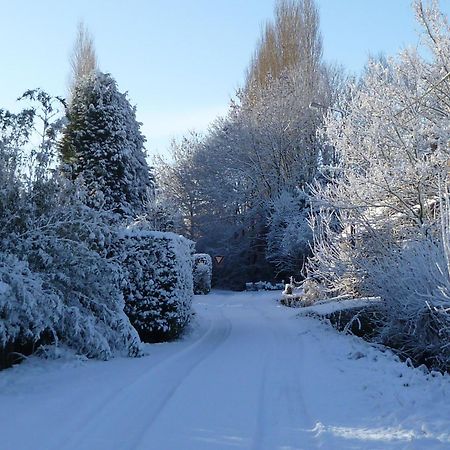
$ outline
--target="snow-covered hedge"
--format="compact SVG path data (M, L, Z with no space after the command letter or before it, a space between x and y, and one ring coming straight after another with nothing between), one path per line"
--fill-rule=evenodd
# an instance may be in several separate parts
M173 233L150 231L129 228L120 233L116 249L118 258L126 273L123 289L125 301L125 311L144 342L155 342L173 339L179 335L190 318L193 293L192 260L194 242Z
M116 354L140 355L141 342L125 313L123 295L120 284L121 267L109 258L109 242L115 233L115 217L108 211L98 210L87 206L92 195L81 177L73 182L60 175L55 157L59 143L59 131L64 123L58 115L60 102L39 89L26 92L21 100L30 101L30 106L17 115L0 109L0 366L5 367L19 354L28 355L42 344L67 347L79 354L95 358L106 359ZM37 129L40 138L36 140Z
M198 295L199 294L208 294L211 290L212 266L212 260L210 255L204 253L194 254L193 280L194 286L194 293Z

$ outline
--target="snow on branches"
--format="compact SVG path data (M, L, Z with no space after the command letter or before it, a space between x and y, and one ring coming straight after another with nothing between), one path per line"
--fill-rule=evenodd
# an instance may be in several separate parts
M325 124L327 137L339 157L338 175L326 183L315 185L314 202L322 212L312 219L315 230L314 254L309 263L309 274L322 280L331 292L382 296L386 301L386 322L382 336L386 342L397 342L397 346L419 361L426 359L439 368L450 367L450 357L438 357L442 345L448 345L448 305L442 309L450 279L445 263L449 234L443 231L441 219L448 216L449 210L444 205L449 182L448 163L450 156L450 110L448 100L450 96L450 51L449 28L445 18L439 11L436 2L428 2L426 9L421 2L416 2L416 12L424 30L424 40L431 49L432 58L425 58L416 50L403 51L397 58L381 58L370 61L360 82L352 86L352 94L343 108L343 115L329 114Z
M176 338L190 319L193 294L193 242L173 233L165 232L147 231L134 228L129 228L119 233L115 246L116 257L125 271L125 276L123 280L123 290L125 301L125 311L143 341L148 342L156 342Z
M140 130L140 125L135 116L135 110L130 104L125 94L119 92L115 80L108 74L96 72L78 80L67 110L68 124L65 130L61 148L61 157L66 166L67 174L73 179L81 176L89 191L92 206L112 210L124 217L135 217L144 213L146 204L154 198L154 180L146 161L143 147L145 139Z
M197 294L208 294L211 290L212 266L212 257L208 254L203 253L199 253L194 255L193 273L194 293Z

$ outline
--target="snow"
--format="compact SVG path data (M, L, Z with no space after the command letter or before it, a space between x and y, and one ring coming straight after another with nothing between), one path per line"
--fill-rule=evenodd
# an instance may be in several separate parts
M409 367L394 356L355 337L340 334L328 326L310 317L298 317L299 310L284 307L276 302L277 292L214 292L207 296L196 296L194 306L197 314L184 340L169 343L146 345L147 356L140 358L117 358L106 362L68 359L49 361L31 358L20 366L0 372L0 430L2 450L55 449L140 450L215 450L238 449L254 450L335 449L444 449L450 447L450 377Z
M122 231L117 250L123 266L127 272L124 289L125 305L125 311L144 342L156 342L171 339L178 336L190 318L193 293L193 279L192 258L194 243L184 237L168 232L155 232L130 228Z
M193 267L193 278L194 294L208 294L211 290L212 266L212 257L208 254L202 253L194 254Z
M325 301L317 302L316 304L299 309L299 314L302 315L312 314L323 315L329 315L341 311L350 310L356 308L360 308L374 306L379 306L382 301L380 297L363 297L365 298L349 299L341 300Z
M1 281L0 282L0 295L6 295L10 288L11 287L7 284Z

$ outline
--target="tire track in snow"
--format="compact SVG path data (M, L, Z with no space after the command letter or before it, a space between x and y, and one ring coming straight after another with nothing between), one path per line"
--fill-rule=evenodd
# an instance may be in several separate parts
M139 450L182 449L197 450L216 449L221 450L235 446L242 449L251 450L253 434L257 420L258 405L262 390L261 385L268 357L272 354L269 350L271 340L270 331L266 329L266 321L251 303L234 300L230 302L217 303L213 306L233 323L232 334L215 353L201 363L183 385L177 395L145 435L137 448Z
M268 376L267 376L269 361L269 354L266 353L264 361L263 370L259 393L257 408L256 430L255 430L252 447L252 450L260 450L264 448L264 443L266 439L266 432L269 421L269 415L267 409L267 380ZM269 352L271 357L274 352Z
M137 435L134 438L127 447L130 450L138 448L156 420L174 395L178 389L195 368L219 348L227 339L230 336L232 327L231 321L222 315L220 326L213 330L214 336L210 336L210 339L204 344L208 344L198 351L194 361L187 362L186 369L176 384L173 385L161 398L153 412L147 417L145 427L142 427L141 432Z
M126 386L111 396L98 408L89 414L77 428L65 439L60 441L55 450L85 449L108 450L120 450L133 449L138 445L140 440L170 400L185 379L195 368L199 364L219 347L227 338L231 331L231 324L228 319L223 318L211 322L209 328L199 339L189 346L161 361L147 370L130 385ZM161 383L154 383L154 380L165 380Z
M116 398L137 384L148 378L149 374L162 364L167 363L173 359L177 359L182 355L191 351L193 347L197 346L213 328L213 322L210 320L207 328L197 339L187 346L175 353L165 357L145 370L134 379L130 384L126 384L108 395L105 395L100 404L87 410L82 418L76 417L70 427L64 434L64 438L58 440L57 444L51 444L48 449L55 450L60 450L71 440L66 437L75 434L77 430L85 428L95 417L102 414Z
M265 319L270 336L264 369L261 382L261 389L259 397L257 423L253 440L252 450L272 450L276 448L283 448L290 450L310 449L317 448L318 442L314 441L312 431L314 424L306 405L302 391L301 379L301 363L303 354L304 339L297 334L293 334L283 327L277 326L272 317L267 316L264 310L255 307ZM286 364L286 354L290 355L291 361Z

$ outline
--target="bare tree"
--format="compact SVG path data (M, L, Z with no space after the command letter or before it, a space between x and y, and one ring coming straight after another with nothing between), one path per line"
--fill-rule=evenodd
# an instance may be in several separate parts
M266 24L247 73L246 82L246 91L251 96L271 83L271 80L278 79L287 71L292 69L296 70L310 88L316 83L320 72L322 56L322 40L319 27L319 14L314 0L278 0L276 8L274 21Z
M72 95L76 84L79 79L88 75L94 72L98 69L98 65L97 56L95 50L93 38L83 21L78 24L77 35L70 59L71 72L70 77L69 88L70 98Z
M173 140L169 150L172 161L170 163L159 155L155 160L159 188L160 190L160 197L174 205L177 209L182 221L181 232L191 239L197 239L199 236L199 225L196 220L204 213L205 199L203 195L202 181L204 181L202 170L197 167L195 158L202 144L202 137L192 132L179 142Z

